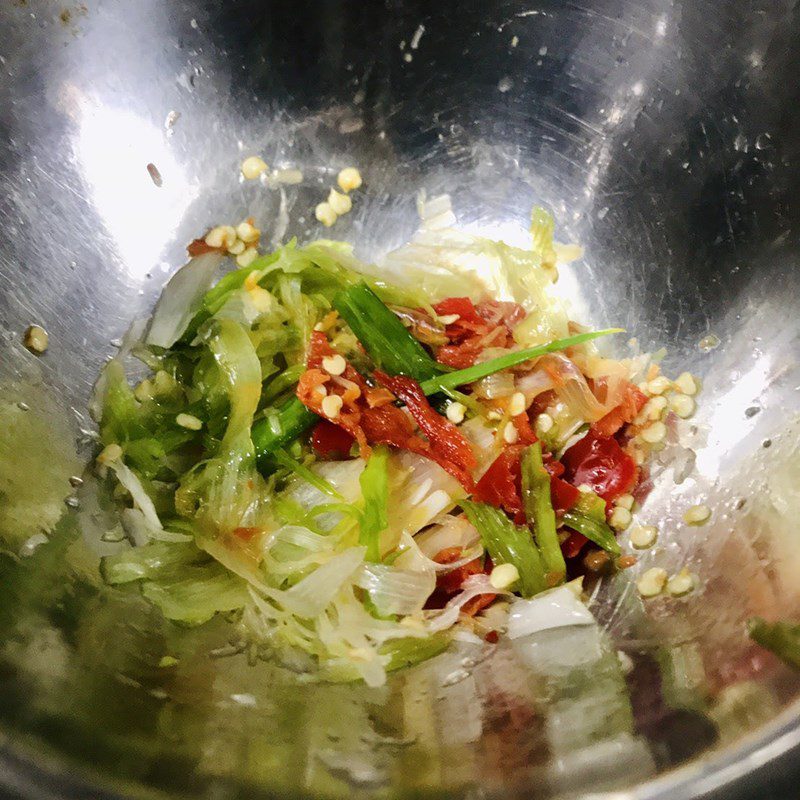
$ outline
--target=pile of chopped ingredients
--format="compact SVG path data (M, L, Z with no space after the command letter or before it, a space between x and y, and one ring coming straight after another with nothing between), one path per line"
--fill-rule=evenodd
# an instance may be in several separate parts
M362 264L345 243L321 240L300 248L294 241L270 254L258 254L258 231L252 222L215 228L189 248L193 259L169 281L148 324L134 327L97 382L94 408L104 448L96 460L124 506L121 519L131 545L103 559L103 575L110 584L134 583L171 620L197 625L228 611L252 643L293 669L333 680L358 679L379 686L389 671L442 652L456 629L495 642L510 598L535 596L585 573L624 568L636 559L623 553L615 534L631 525L631 511L650 453L662 447L672 420L692 413L697 385L688 373L670 382L647 355L617 361L600 355L592 340L614 331L589 332L571 320L552 292L561 245L553 241L553 220L539 208L533 214L531 249L521 249L454 230L448 202L440 198L426 205L422 228L409 244L387 256L380 268ZM128 384L123 363L132 354L152 371L134 387ZM633 547L650 547L656 529L643 527L630 536ZM213 281L229 253L244 264ZM666 574L650 580L645 595L668 589ZM685 592L692 577L674 583Z

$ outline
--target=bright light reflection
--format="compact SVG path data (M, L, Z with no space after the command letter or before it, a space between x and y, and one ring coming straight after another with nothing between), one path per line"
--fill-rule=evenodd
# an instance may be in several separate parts
M743 410L764 392L768 385L771 368L771 360L768 354L763 354L749 370L732 383L728 390L712 398L702 398L703 411L707 411L703 421L710 427L710 434L706 445L698 452L696 466L700 474L710 479L718 478L723 459L730 458L732 452L742 441L749 441L747 434L754 426L758 420L744 418Z
M558 263L559 279L552 287L551 294L563 302L572 318L585 320L593 318L578 277L581 272L586 270L581 261L568 264ZM531 234L529 228L516 221L507 220L502 222L477 221L464 226L458 226L465 232L495 241L501 241L512 246L527 250L531 248Z
M198 195L198 186L191 184L167 145L162 129L127 110L93 106L85 99L82 104L80 126L76 150L85 177L92 190L95 206L117 247L120 256L129 274L139 279L152 269L164 247L168 244L187 206ZM156 166L163 182L161 187L156 186L146 168L150 162Z

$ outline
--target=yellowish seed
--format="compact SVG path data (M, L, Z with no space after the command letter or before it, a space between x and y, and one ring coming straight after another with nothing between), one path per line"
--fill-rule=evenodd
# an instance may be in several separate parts
M258 178L267 170L268 166L259 156L250 156L243 161L241 165L241 171L246 180L254 180Z
M25 347L33 353L38 355L42 354L47 350L49 342L49 337L46 331L40 325L30 325L25 332L23 342Z
M663 590L666 584L668 576L664 569L658 567L654 567L645 571L639 578L636 583L638 591L642 597L653 597L659 595Z
M675 384L679 391L686 395L693 396L698 392L697 380L688 372L684 372L675 380Z
M630 533L630 541L632 546L637 549L647 549L653 546L657 540L658 532L656 526L638 526Z
M349 212L352 208L352 200L348 195L339 193L335 189L331 189L327 201L329 205L337 215L343 215Z
M459 402L450 402L446 409L446 416L448 420L455 424L461 423L464 419L466 411L467 410L465 405Z
M671 388L671 381L663 375L660 375L648 382L647 387L648 392L653 395L662 395L667 389Z
M632 508L634 503L634 499L633 495L629 494L623 494L617 498L614 502L617 507L620 507L630 511Z
M260 286L255 286L247 292L256 311L260 313L265 313L272 308L273 300L269 292Z
M525 395L521 392L515 392L510 398L508 410L510 415L513 417L524 413L526 405Z
M315 391L323 397L327 396L327 388L323 385L321 384L315 387Z
M337 220L338 216L329 203L324 202L317 205L315 209L315 218L319 221L326 227L331 227Z
M683 521L690 525L697 526L705 524L711 518L711 510L706 504L699 504L690 507L684 512Z
M514 564L506 563L495 566L492 571L489 579L491 584L494 588L502 590L508 588L519 580L520 576L518 569Z
M631 512L627 509L617 506L611 512L608 522L611 527L618 531L623 531L629 526L632 520Z
M456 314L451 314L447 315L438 316L438 320L445 326L453 324L460 319L460 315Z
M330 357L326 357L322 359L322 368L331 375L336 376L342 375L346 371L347 364L344 358L341 355L337 354Z
M343 401L341 397L337 395L327 395L322 401L321 405L323 413L328 419L335 419L338 417L343 404Z
M663 412L667 406L667 399L664 397L659 395L652 398L647 402L643 410L645 413L647 420L654 421L659 420Z
M513 444L517 442L518 438L518 433L516 428L513 423L509 422L505 425L503 432L503 438L507 444Z
M237 238L227 249L228 253L235 255L239 255L245 251L246 247L245 242Z
M274 174L274 178L277 182L288 185L294 185L302 183L304 175L300 170L293 168L278 169Z
M583 483L578 486L577 488L580 493L585 494L589 493L593 493L593 489L589 484Z
M242 221L236 228L236 233L239 239L240 239L246 244L251 244L259 239L260 235L260 231L247 221Z
M536 432L539 434L545 434L552 430L554 423L553 417L546 413L541 413L536 420Z
M486 415L488 420L496 421L502 419L503 415L499 412L495 410L491 410Z
M134 389L134 397L140 402L144 402L153 398L153 385L149 379L143 379Z
M673 596L680 596L690 593L694 587L694 579L685 566L679 572L668 579L666 586L668 593Z
M696 406L694 399L690 396L686 394L675 394L670 398L669 405L670 409L679 417L685 419L691 417L695 410Z
M667 432L664 422L656 421L640 432L641 439L649 444L656 444L661 442L665 439Z
M342 191L347 192L357 189L362 185L362 178L359 170L353 167L349 167L341 170L338 175L337 182Z
M97 457L96 460L99 465L108 465L116 461L121 458L123 451L120 445L116 443L111 443L105 447Z
M200 430L204 423L197 417L193 415L185 413L180 413L175 417L176 424L189 430Z
M238 266L243 268L251 265L258 256L258 251L253 247L249 247L236 257L236 261Z
M235 229L232 226L226 225L214 227L205 237L205 242L209 247L216 248L228 248L234 244L237 238Z

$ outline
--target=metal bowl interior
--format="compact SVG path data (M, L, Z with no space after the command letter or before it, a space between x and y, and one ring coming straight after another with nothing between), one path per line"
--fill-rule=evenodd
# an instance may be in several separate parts
M791 4L653 0L416 3L94 0L61 6L45 0L3 3L0 75L3 242L0 246L0 492L37 480L37 501L49 513L50 542L21 558L18 547L33 532L19 516L0 510L0 584L6 598L0 607L0 786L30 797L134 796L419 795L681 797L754 790L757 767L771 780L798 744L798 677L748 641L743 624L749 616L797 617L800 612L800 561L797 535L800 413L800 277L797 269L800 114L795 77L800 27ZM381 690L352 685L303 685L278 668L230 654L230 629L222 619L197 631L168 625L137 596L105 590L82 534L99 516L88 482L77 490L67 482L91 452L87 399L96 373L132 320L145 315L191 239L211 225L252 215L274 243L322 235L312 211L341 166L359 165L367 184L354 209L332 232L370 260L408 239L416 227L416 194L449 193L462 226L523 243L530 209L538 203L554 211L560 240L581 242L587 255L562 271L561 282L582 322L623 325L645 351L665 346L667 372L689 369L704 381L699 409L656 465L640 517L661 529L660 547L642 556L636 568L604 583L593 606L605 633L568 651L595 654L586 661L565 656L563 640L542 639L529 659L503 644L491 654L459 652L397 675ZM700 580L697 590L683 599L642 603L631 585L638 571L657 563L671 570L687 564ZM303 184L279 188L239 181L239 163L249 153L261 153L270 165L301 168ZM50 331L51 349L38 361L21 347L21 332L33 321ZM682 510L702 500L715 510L708 526L688 528ZM159 670L158 655L179 653L179 667ZM77 508L62 503L77 492Z

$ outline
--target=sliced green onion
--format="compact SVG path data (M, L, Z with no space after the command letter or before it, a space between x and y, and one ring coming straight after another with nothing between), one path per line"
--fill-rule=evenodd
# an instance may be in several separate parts
M614 556L621 556L621 549L612 530L607 524L580 512L573 510L565 513L562 519L565 525L581 534Z
M761 618L757 617L749 620L747 624L749 634L751 639L766 649L772 652L790 666L800 669L800 624L787 621L778 621L770 624Z
M615 328L583 333L553 341L546 344L509 353L464 369L435 377L430 378L422 382L422 389L426 395L471 383L501 370L513 367L532 359L614 333L620 332L624 329Z
M344 500L343 496L326 480L312 471L308 467L292 458L284 450L276 450L271 453L271 458L278 464L294 473L323 493L337 500Z
M424 381L445 372L446 368L436 362L404 326L397 316L385 305L370 287L365 284L359 284L340 291L334 296L333 305L346 322L377 366L393 375L406 375L418 381Z
M252 427L251 436L260 463L269 454L283 447L293 441L321 419L301 403L297 397L292 397L279 408L277 414L271 415L256 421Z
M559 542L556 527L556 520L551 498L551 479L543 464L541 445L538 442L526 448L521 457L521 474L522 496L526 518L533 529L535 538L540 550L545 570L557 576L559 583L566 576L566 565Z
M380 533L388 527L388 463L389 449L384 446L376 446L373 450L359 479L364 502L364 507L360 521L359 543L367 547L366 559L372 561L380 561Z
M548 588L545 572L539 552L528 529L516 526L503 511L485 503L462 500L460 504L471 524L477 529L486 548L495 564L507 563L516 566L520 576L519 585L521 594L526 597L532 596Z

